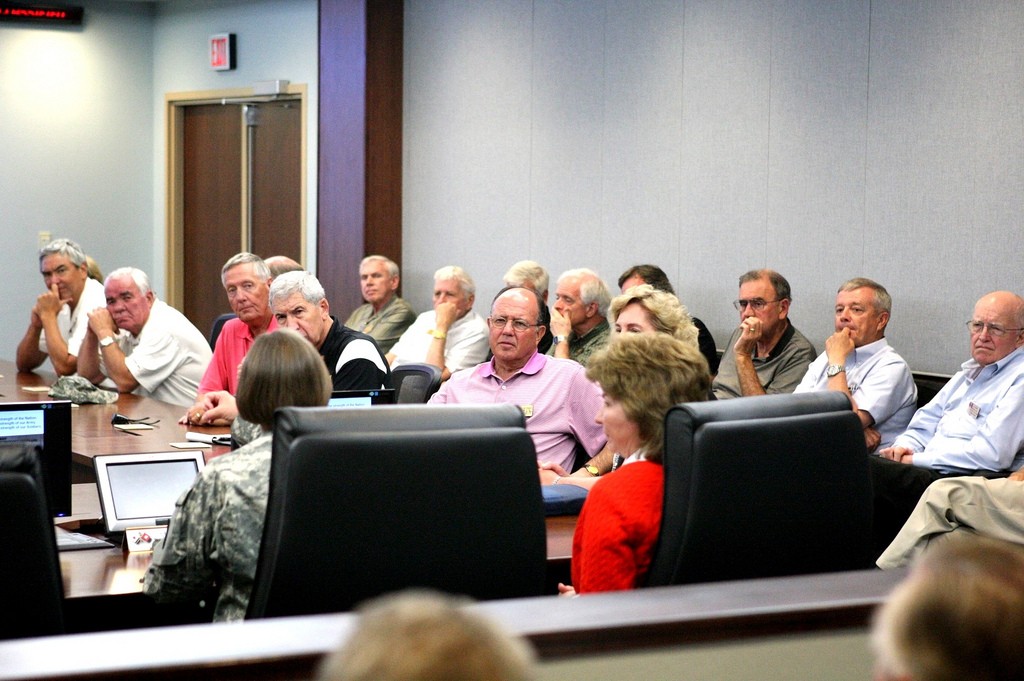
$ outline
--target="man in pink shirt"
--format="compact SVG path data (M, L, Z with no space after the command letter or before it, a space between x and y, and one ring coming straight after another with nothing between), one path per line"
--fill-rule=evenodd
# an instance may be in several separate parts
M211 360L200 383L196 402L181 420L196 425L225 424L230 422L232 414L223 413L217 408L217 399L207 399L207 394L223 391L235 395L238 384L238 367L258 335L278 328L269 304L270 270L260 257L250 253L243 252L231 257L222 268L222 281L232 310L238 317L225 323L217 340Z
M524 412L526 427L534 442L539 462L553 462L567 470L572 470L577 444L585 449L588 456L596 455L606 443L603 428L594 421L602 403L601 390L586 378L584 368L575 361L538 354L537 347L546 330L539 322L541 302L534 291L520 287L508 287L494 299L488 320L489 342L493 357L490 361L454 373L429 402L454 404L509 403L517 405Z

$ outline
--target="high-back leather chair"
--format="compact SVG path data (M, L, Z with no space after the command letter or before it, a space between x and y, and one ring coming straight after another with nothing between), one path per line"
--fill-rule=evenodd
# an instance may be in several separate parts
M860 420L852 411L847 397L835 391L776 395L677 405L666 415L664 464L665 470L664 509L659 540L648 576L649 586L850 570L871 567L872 497L866 447Z
M396 391L396 402L400 404L426 403L430 397L439 389L443 372L438 367L428 364L404 364L391 370L392 385Z
M374 407L362 410L282 409L277 413L267 514L248 618L346 611L369 597L408 587L424 587L471 596L477 600L542 595L546 569L545 522L534 447L518 409L509 405L473 406L454 405L435 407ZM328 411L345 412L344 418L330 420ZM369 417L360 425L356 410Z
M63 591L53 523L48 507L38 457L38 447L24 444L0 444L0 543L3 547L0 561L0 639L63 634L62 600Z

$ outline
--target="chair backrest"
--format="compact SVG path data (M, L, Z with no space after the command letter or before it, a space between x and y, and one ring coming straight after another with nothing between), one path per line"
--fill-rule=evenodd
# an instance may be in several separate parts
M442 372L438 367L428 364L405 364L391 370L392 385L397 393L397 403L401 404L424 403L440 388Z
M523 426L434 430L344 431L313 432L293 438L284 456L273 455L267 515L248 618L344 611L373 596L407 587L423 587L467 595L480 600L541 595L544 588L546 565L545 521L533 443Z
M872 566L871 542L873 505L866 447L861 425L846 396L834 391L788 395L777 395L677 405L666 415L664 464L665 470L664 510L659 540L648 576L649 586L863 569Z
M0 553L0 639L8 639L62 634L63 630L62 604L63 590L53 523L49 513L38 458L38 447L26 444L0 444L0 546L4 547Z
M287 407L276 410L273 432L273 457L275 461L287 455L293 440L302 435L331 432L388 432L400 430L471 429L482 428L515 427L525 428L525 420L521 410L514 405L380 405L368 407L338 409L327 407L304 408L300 407Z
M215 349L216 342L220 334L225 323L230 320L238 316L234 313L224 313L215 318L212 324L209 338L209 342L211 349Z

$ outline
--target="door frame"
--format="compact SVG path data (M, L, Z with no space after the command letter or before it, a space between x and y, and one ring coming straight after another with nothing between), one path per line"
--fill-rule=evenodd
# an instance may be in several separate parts
M299 101L302 107L300 149L300 262L305 267L307 239L307 152L308 88L307 84L289 84L282 94L277 96L255 96L250 88L241 88L165 93L166 168L165 241L166 303L179 309L184 302L184 161L184 110L189 106L220 103L227 104L264 103L271 101ZM248 214L245 177L243 177L242 207L239 231L243 251L248 249L248 236L246 224ZM248 155L243 132L242 147L243 162L239 172L244 174Z

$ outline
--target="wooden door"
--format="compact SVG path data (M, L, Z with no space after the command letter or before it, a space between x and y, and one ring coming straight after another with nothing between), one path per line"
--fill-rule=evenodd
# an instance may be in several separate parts
M182 312L205 334L215 317L230 310L220 280L222 263L239 251L249 250L262 256L285 255L302 262L301 105L300 100L252 104L203 104L183 107L182 202Z

